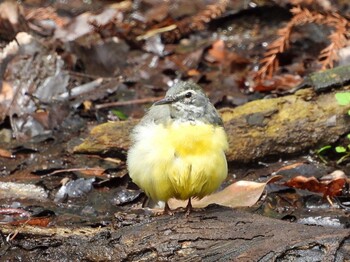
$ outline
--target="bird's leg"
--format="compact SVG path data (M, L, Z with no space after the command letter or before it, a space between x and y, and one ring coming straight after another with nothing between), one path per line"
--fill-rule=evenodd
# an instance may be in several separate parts
M190 214L191 210L192 211L191 196L188 201L188 203L186 207L185 217L188 217Z
M171 210L167 202L165 202L164 213L165 214L172 215L170 216L174 215L173 211Z

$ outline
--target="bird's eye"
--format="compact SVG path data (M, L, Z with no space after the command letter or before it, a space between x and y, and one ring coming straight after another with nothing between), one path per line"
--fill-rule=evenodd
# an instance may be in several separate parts
M187 92L185 95L186 98L190 98L192 95L192 93L191 92Z

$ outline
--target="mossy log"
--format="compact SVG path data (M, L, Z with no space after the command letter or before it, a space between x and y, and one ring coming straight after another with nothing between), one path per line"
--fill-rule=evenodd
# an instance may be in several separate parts
M342 106L338 104L333 93L316 94L312 89L299 90L296 94L283 97L252 101L233 109L226 108L220 110L228 136L229 146L227 157L229 161L249 162L269 156L280 156L286 154L299 153L312 148L321 147L335 142L343 135L350 131L350 118L347 113L350 106ZM129 136L132 129L138 121L132 120L130 121L110 122L95 127L83 143L74 149L75 153L103 153L114 151L125 153L130 144Z
M204 210L191 213L189 217L185 217L183 212L179 212L174 215L150 216L142 212L117 219L121 224L115 223L116 228L111 226L102 228L82 227L76 229L59 227L43 228L26 226L16 227L1 225L2 234L17 233L13 240L1 243L1 256L4 261L13 261L13 257L20 261L297 261L301 258L305 261L346 261L350 258L349 229L339 229L302 225L273 219L240 211L217 206L211 206Z

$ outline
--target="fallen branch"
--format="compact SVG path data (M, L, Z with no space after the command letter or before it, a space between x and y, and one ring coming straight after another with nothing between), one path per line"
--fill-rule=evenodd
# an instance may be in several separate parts
M46 228L26 226L18 227L4 225L1 229L2 233L7 235L17 230L17 236L7 244L13 246L1 255L4 261L14 256L18 259L23 261L29 259L37 261L161 261L217 261L221 260L230 261L288 261L302 257L306 261L333 261L340 257L348 257L349 241L350 229L341 229L309 226L282 221L217 206L212 206L204 210L193 212L187 219L181 211L173 216L161 216L153 217L143 211L127 215L120 213L116 214L116 222L113 227L98 228L86 227L75 228L63 227L52 227Z
M249 162L269 156L281 156L294 153L303 152L311 148L315 148L334 143L341 136L350 131L349 119L346 114L350 106L339 106L333 93L326 93L318 95L310 89L299 90L295 95L271 99L253 101L242 106L232 109L228 108L220 110L228 136L229 144L227 155L229 161ZM133 127L139 120L123 121L106 123L95 127L83 143L73 150L77 153L104 153L111 151L125 153L129 147L129 136Z

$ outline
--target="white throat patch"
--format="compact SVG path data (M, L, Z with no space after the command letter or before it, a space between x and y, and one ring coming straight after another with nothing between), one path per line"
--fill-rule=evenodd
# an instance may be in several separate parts
M199 120L205 115L205 110L203 107L199 107L194 105L189 104L185 104L182 102L178 101L172 105L180 114L181 116L182 117L178 119L178 121L183 122L189 121L192 122L204 122Z

